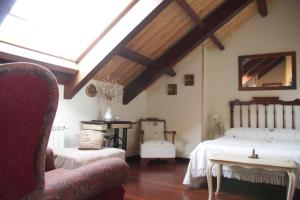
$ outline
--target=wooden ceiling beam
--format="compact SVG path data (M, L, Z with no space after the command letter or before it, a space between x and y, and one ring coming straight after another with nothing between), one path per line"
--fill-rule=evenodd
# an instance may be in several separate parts
M268 57L266 58L252 69L248 74L248 75L253 76L255 76L262 70L267 66L268 66L274 62L277 57Z
M268 13L267 4L266 0L256 0L257 7L258 11L262 17L263 17L267 16Z
M243 75L245 75L249 72L258 64L263 61L264 58L260 58L262 57L258 58L254 58L249 60L244 64L242 64L243 68L242 66L243 70L242 68Z
M87 68L82 71L80 70L78 74L66 85L64 92L64 98L66 99L70 99L90 80L98 73L98 71L102 69L107 63L110 60L116 55L121 48L122 48L130 41L142 30L157 16L173 1L171 0L165 0L161 1L157 1L157 6L150 13L147 17L146 17L128 34L113 48L94 66L91 66L88 70Z
M54 75L56 77L58 84L64 85L68 83L71 80L72 74L70 74L66 73L53 70L49 69ZM6 59L0 58L0 64L9 63L16 62L11 60Z
M123 104L128 104L128 103L156 80L162 76L166 69L170 68L186 55L192 50L208 38L212 34L216 31L231 19L244 8L252 2L251 0L227 0L221 5L217 8L213 12L203 19L204 24L201 28L197 26L193 29L174 45L165 52L162 56L155 60L155 67L148 68L126 86L124 90Z
M0 3L0 26L1 24L7 15L10 11L14 4L15 4L16 0L1 0Z
M260 79L262 77L277 66L283 61L284 61L285 57L283 55L282 57L278 57L274 59L274 61L267 66L259 72L258 73L258 77L256 78Z
M193 9L186 1L187 0L175 0L177 3L194 22L195 24L201 28L204 24L203 20L201 19ZM225 49L224 45L221 42L216 36L212 33L209 37L214 43L221 51Z
M146 67L152 67L154 63L155 62L151 59L128 48L124 47L123 48L122 47L118 53L118 55L124 58L132 61L142 65ZM176 72L172 69L168 69L165 73L165 74L170 76L172 77L176 76Z
M153 62L153 60L128 48L124 47L119 50L117 54L122 57L124 58L140 64L146 66L150 66Z

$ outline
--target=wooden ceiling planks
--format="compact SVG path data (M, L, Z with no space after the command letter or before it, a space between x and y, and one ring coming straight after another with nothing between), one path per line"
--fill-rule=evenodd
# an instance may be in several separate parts
M152 59L154 59L159 56L181 36L185 35L189 30L189 29L193 27L193 23L175 2L173 2L163 11L146 27L134 38L128 43L127 47L131 49Z
M249 5L237 15L227 23L215 33L216 36L222 41L223 41L228 37L238 30L240 28L252 17L257 14L257 6L255 1L254 1ZM213 42L209 39L205 41L204 45L205 45L207 49L215 49L216 47ZM271 4L272 0L268 0L267 3L268 5Z
M143 66L131 61L124 58L116 55L103 67L103 69L98 72L94 77L95 80L116 82L120 84L122 84L127 81L126 80L131 78L130 76L128 79L128 74L135 77L133 73L131 73L131 71L142 70L146 69Z

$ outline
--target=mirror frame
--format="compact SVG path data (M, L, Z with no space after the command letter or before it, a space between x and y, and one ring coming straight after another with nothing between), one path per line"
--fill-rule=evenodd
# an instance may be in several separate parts
M296 68L296 52L294 51L289 51L291 52L286 52L274 53L264 54L248 55L238 56L238 66L239 64L238 73L238 79L239 91L246 91L265 90L288 90L297 89ZM292 58L292 85L290 86L286 86L266 87L243 87L242 84L242 60L248 58L268 57L272 57L270 56L291 56Z

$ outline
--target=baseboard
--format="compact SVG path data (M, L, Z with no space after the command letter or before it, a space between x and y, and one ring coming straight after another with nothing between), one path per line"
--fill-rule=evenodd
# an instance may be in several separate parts
M129 161L136 161L140 160L140 156L138 155L133 155L126 157L126 159L127 163ZM189 162L190 159L189 158L177 157L176 156L176 161L187 162Z

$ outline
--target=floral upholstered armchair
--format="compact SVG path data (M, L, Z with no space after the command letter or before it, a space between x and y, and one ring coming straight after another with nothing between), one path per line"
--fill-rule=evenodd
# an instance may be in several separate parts
M52 158L52 151L46 149L58 102L58 88L56 79L50 71L41 66L29 63L13 63L0 65L0 153L0 199L7 200L75 200L80 199L103 200L121 200L124 196L124 191L122 184L127 177L128 171L128 167L126 163L120 159L108 159L92 163L74 170L60 169L55 169Z

